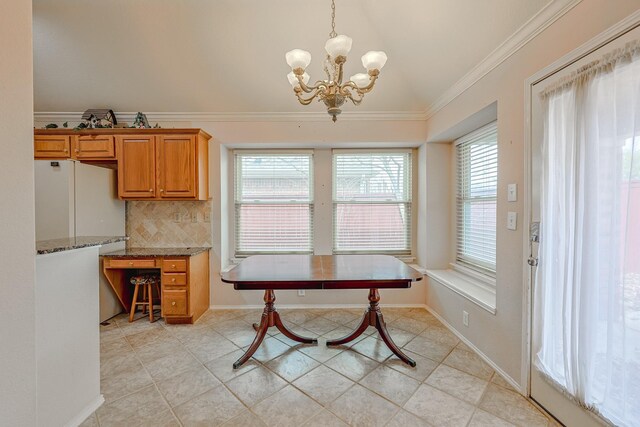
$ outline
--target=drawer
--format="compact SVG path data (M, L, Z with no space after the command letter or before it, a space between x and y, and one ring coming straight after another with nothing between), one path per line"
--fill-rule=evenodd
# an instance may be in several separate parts
M163 271L162 278L162 285L166 286L179 285L187 285L187 280L186 273L164 273Z
M111 159L115 160L115 141L113 135L84 135L80 136L76 136L74 140L74 157L78 159L90 160Z
M110 259L109 261L108 268L153 268L157 265L155 259Z
M162 264L162 268L163 272L187 272L187 259L163 259Z
M163 290L163 313L165 316L178 315L187 315L187 290Z

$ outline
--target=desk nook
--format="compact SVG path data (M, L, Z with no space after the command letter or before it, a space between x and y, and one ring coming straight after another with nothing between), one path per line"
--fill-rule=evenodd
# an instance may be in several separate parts
M183 323L194 323L209 307L209 248L130 248L105 254L104 253L102 270L104 274L117 296L124 310L131 313L132 304L135 286L130 283L132 277L148 274L159 275L161 288L160 297L161 315L168 324ZM140 301L139 297L135 298Z

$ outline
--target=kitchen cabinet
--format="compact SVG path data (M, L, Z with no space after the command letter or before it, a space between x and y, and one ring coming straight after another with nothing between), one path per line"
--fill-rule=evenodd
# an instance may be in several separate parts
M212 136L199 129L140 129L117 128L113 129L87 129L76 131L69 129L37 129L34 133L34 150L36 159L72 159L98 166L114 168L118 168L118 198L125 200L205 200L209 199L208 143Z
M113 135L81 135L73 137L73 150L72 157L79 160L112 160L116 159L115 139Z
M37 133L34 136L34 157L37 159L49 159L56 160L75 159L85 161L89 161L116 160L115 140L113 135L87 135L53 134L47 131L47 134Z
M103 255L103 272L118 298L124 310L128 312L131 306L133 286L129 282L129 278L141 269L148 272L153 270L157 271L161 278L161 315L167 323L194 323L209 307L209 248L131 248Z
M194 136L186 135L159 135L157 148L158 172L158 185L161 198L173 197L184 198L192 198L196 196L197 180L196 160L197 156L196 149L196 141Z
M67 135L36 135L34 137L34 154L36 159L69 159L71 155L70 144L71 136Z
M186 133L171 133L144 137L136 136L117 136L118 160L119 198L127 200L151 199L158 200L206 200L208 196L208 138L200 134Z
M122 199L154 199L156 196L156 168L155 145L155 136L135 135L117 135L116 140L118 155L117 163L118 167L118 196Z

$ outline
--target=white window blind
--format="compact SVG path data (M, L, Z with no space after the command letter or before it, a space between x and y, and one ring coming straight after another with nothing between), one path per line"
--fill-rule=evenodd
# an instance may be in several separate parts
M235 151L235 222L236 256L244 256L263 253L311 253L313 249L313 161L311 152L285 153L276 152L262 153Z
M498 151L497 140L497 123L494 122L456 141L457 163L457 246L456 261L486 273L494 275L496 267L496 224L497 178L498 167L497 158Z
M411 151L372 152L335 150L333 157L333 197L334 213L333 226L334 230L333 253L363 253L411 254Z

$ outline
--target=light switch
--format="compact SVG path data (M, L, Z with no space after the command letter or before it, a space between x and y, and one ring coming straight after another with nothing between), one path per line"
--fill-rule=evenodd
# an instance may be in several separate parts
M515 212L508 212L507 219L507 229L512 230L516 230L517 228L517 213Z
M512 202L518 201L517 200L517 184L513 183L515 184L508 184L507 193L508 191L507 197L507 201Z

